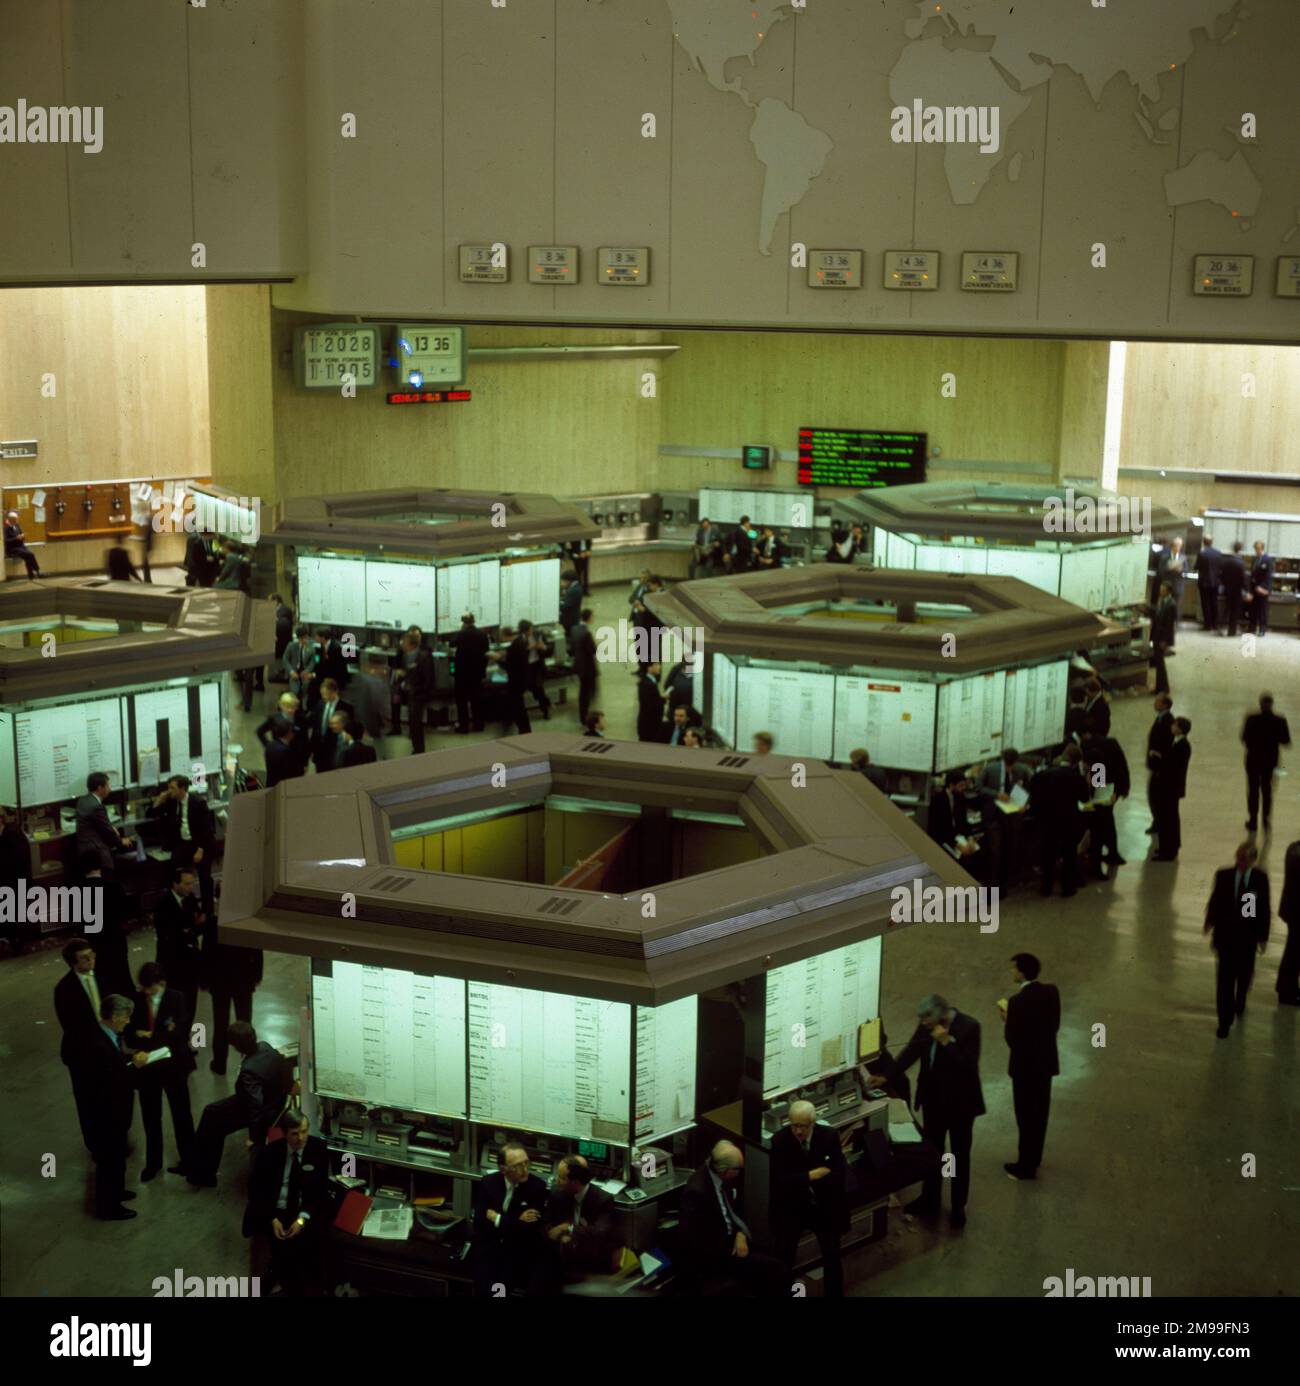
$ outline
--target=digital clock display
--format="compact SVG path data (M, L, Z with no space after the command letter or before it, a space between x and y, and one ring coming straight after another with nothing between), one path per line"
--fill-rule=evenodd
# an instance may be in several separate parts
M308 389L338 389L349 381L358 388L375 386L377 382L378 327L355 324L324 324L298 329L295 338L295 364L299 384Z
M406 324L397 326L393 354L400 384L418 387L459 385L465 376L465 332L461 326L448 327L438 324Z

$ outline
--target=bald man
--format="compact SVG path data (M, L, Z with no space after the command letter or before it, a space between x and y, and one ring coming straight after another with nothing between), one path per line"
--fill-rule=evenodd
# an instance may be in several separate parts
M828 1126L817 1124L814 1104L803 1099L790 1104L789 1124L774 1136L771 1147L771 1183L770 1220L779 1256L791 1280L799 1242L806 1228L814 1231L821 1251L825 1275L825 1298L844 1296L840 1240L846 1221L845 1193L846 1164L837 1134Z
M707 1161L696 1170L682 1192L679 1214L679 1251L684 1277L698 1286L703 1279L731 1279L746 1297L788 1297L791 1283L785 1269L777 1259L753 1250L749 1226L743 1217L738 1185L744 1168L744 1156L740 1148L727 1140L716 1143Z

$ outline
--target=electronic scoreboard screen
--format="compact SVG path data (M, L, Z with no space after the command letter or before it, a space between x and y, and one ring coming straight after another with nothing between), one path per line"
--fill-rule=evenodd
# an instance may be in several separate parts
M925 482L926 434L876 430L803 427L798 433L798 482L803 485L843 486L861 489Z

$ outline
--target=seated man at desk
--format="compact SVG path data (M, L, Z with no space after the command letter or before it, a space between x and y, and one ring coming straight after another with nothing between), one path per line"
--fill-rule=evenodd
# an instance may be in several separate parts
M321 1228L328 1225L329 1203L329 1168L327 1143L311 1134L309 1120L297 1107L290 1107L279 1121L285 1139L264 1146L254 1164L249 1183L249 1200L243 1222L244 1236L265 1238L269 1246L269 1281L280 1286L285 1296L301 1296L307 1284L314 1286L321 1280Z
M611 1272L615 1239L612 1226L613 1197L593 1184L590 1167L584 1155L567 1155L557 1165L556 1180L547 1202L543 1218L547 1239L558 1263L559 1278L572 1274Z
M517 1288L531 1294L546 1293L549 1270L543 1216L547 1201L546 1186L540 1178L530 1172L530 1158L526 1148L519 1142L507 1141L498 1154L499 1170L483 1178L476 1189L473 1225L476 1289L485 1297L501 1297Z
M751 1249L749 1228L742 1216L738 1186L744 1168L744 1154L733 1142L722 1140L713 1147L708 1160L695 1171L682 1192L679 1215L679 1253L686 1280L693 1288L706 1279L731 1279L746 1297L786 1297L789 1293L789 1278L783 1265L775 1258Z
M828 1126L816 1124L816 1109L811 1101L799 1100L790 1105L789 1124L773 1137L771 1148L771 1193L770 1220L779 1255L791 1280L799 1241L806 1227L815 1233L822 1254L825 1276L825 1298L843 1298L843 1276L839 1243L846 1220L846 1164L837 1132Z
M928 833L931 838L945 848L954 858L961 860L974 854L979 846L970 835L973 830L967 818L966 792L967 782L965 771L953 769L946 774L944 788L931 796L928 811Z

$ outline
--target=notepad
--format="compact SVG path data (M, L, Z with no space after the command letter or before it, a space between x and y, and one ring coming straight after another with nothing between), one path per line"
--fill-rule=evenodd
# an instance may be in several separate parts
M171 1057L171 1050L165 1046L148 1053L146 1061L146 1066L159 1061Z

